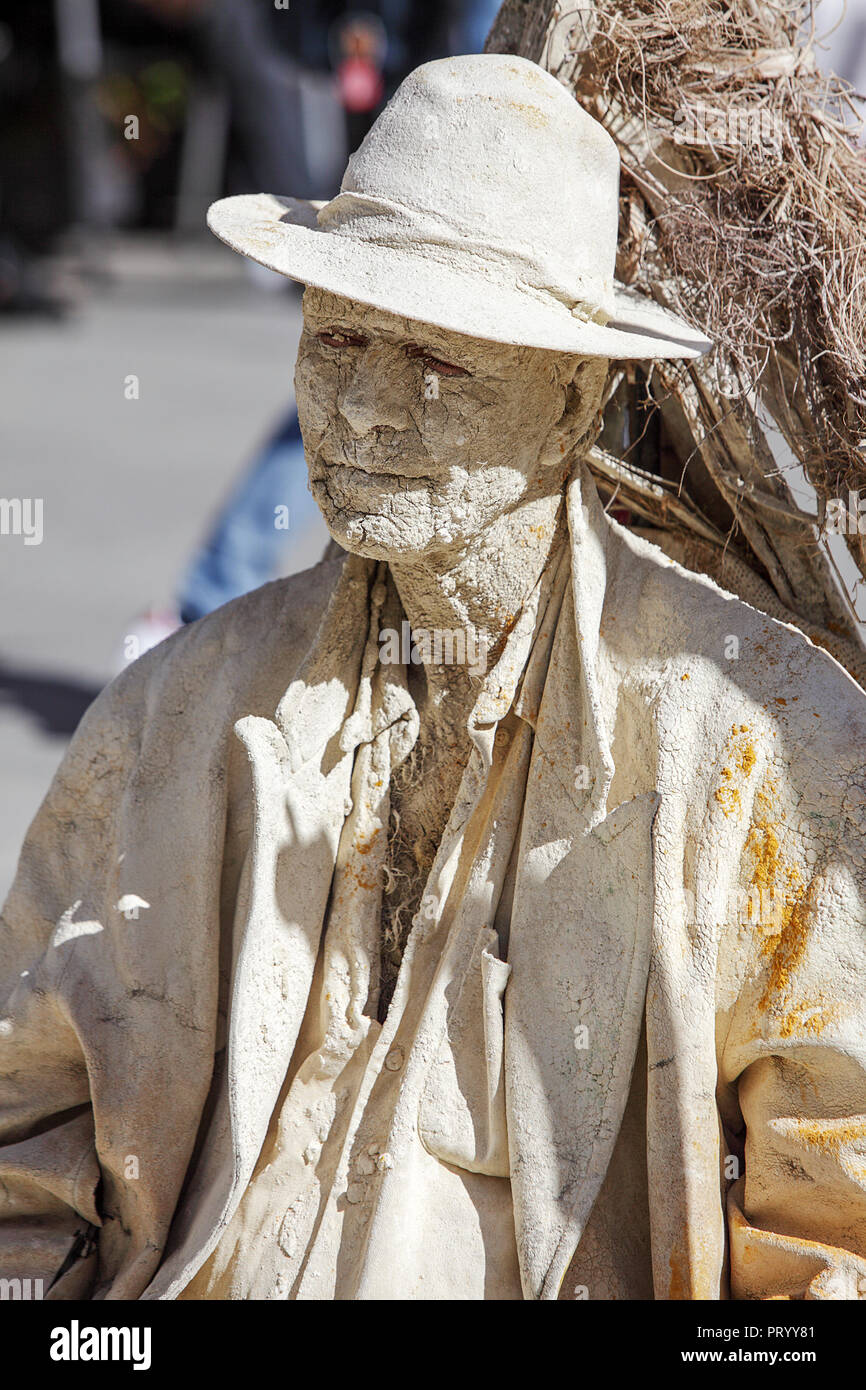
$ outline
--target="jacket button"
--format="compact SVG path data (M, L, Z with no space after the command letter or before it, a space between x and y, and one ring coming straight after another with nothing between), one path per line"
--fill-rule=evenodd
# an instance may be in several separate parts
M384 1065L389 1071L396 1072L402 1067L404 1060L404 1055L402 1047L395 1046L387 1055L384 1061Z

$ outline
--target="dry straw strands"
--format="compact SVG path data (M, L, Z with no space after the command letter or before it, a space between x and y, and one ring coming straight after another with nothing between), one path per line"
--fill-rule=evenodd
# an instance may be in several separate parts
M488 51L522 53L550 69L617 140L623 164L618 275L686 316L718 344L711 357L690 365L656 364L650 380L682 465L682 487L705 496L708 478L717 496L703 522L717 529L811 631L828 625L856 639L851 606L840 593L812 517L799 513L768 445L764 421L773 420L822 501L866 486L866 161L856 147L850 113L857 111L848 86L819 70L820 9L800 0L588 0L577 9L547 0L506 0L488 41ZM691 529L669 506L656 523L669 531ZM862 567L861 537L849 541Z

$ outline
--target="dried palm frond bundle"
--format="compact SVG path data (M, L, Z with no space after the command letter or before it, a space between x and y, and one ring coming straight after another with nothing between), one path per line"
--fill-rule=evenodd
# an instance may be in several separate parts
M856 105L846 84L821 72L816 62L820 9L806 0L583 0L579 7L551 0L505 0L487 43L488 51L521 53L553 72L616 139L622 160L619 277L681 313L716 342L714 353L694 364L656 363L644 383L643 428L626 430L626 450L609 440L592 461L602 491L674 550L696 536L748 566L811 636L830 628L839 659L860 672L862 649L851 601L840 584L824 518L866 489L866 162L856 147ZM613 412L634 394L634 374L615 369L610 391ZM848 511L842 513L847 544L863 571L866 541ZM783 468L786 457L804 490L796 502ZM653 411L662 419L649 460L646 437Z

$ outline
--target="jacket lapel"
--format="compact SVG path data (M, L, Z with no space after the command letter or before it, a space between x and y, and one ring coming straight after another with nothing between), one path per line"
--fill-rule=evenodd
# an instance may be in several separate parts
M344 565L315 640L277 709L274 721L251 716L239 721L234 730L247 749L253 785L254 823L246 902L238 907L239 936L231 1003L228 1051L228 1083L236 1186L241 1189L253 1168L282 1085L306 1005L318 950L340 833L350 806L350 786L355 743L341 748L340 734L357 700L362 657L370 623L369 588L374 565L350 556Z
M573 606L564 602L535 727L534 753L529 776L509 950L512 975L506 995L506 1086L511 1174L518 1248L526 1297L555 1299L609 1165L626 1102L642 1023L652 936L653 894L653 822L659 799L649 791L606 812L614 768L598 676L599 632L605 589L609 528L591 484L579 476L569 492Z

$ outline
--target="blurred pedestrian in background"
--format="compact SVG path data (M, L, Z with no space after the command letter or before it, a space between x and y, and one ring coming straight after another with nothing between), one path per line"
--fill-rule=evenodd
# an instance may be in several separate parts
M61 315L105 275L104 237L125 229L202 236L207 206L224 193L284 188L299 196L327 199L336 194L347 159L407 71L432 58L480 49L498 8L495 0L366 0L151 0L52 0L38 7L0 0L0 313ZM125 660L173 630L271 577L315 564L328 538L308 489L303 444L291 401L227 495L179 580L171 610L144 613L125 634ZM256 285L290 295L299 293L290 282L250 266ZM51 254L60 236L78 275L64 276Z
M294 22L280 32L282 47L274 43L272 15L253 0L186 0L205 23L205 48L215 68L225 75L247 158L248 189L304 189L302 196L326 199L336 194L348 155L360 143L387 98L409 70L432 58L480 50L498 7L496 0L445 0L435 7L412 0L385 0L363 11L332 3L293 7ZM329 537L308 487L303 445L293 402L226 500L178 586L176 609L146 612L133 626L131 651L143 652L174 630L277 575L293 573L317 561ZM158 11L172 9L183 0L136 0Z

